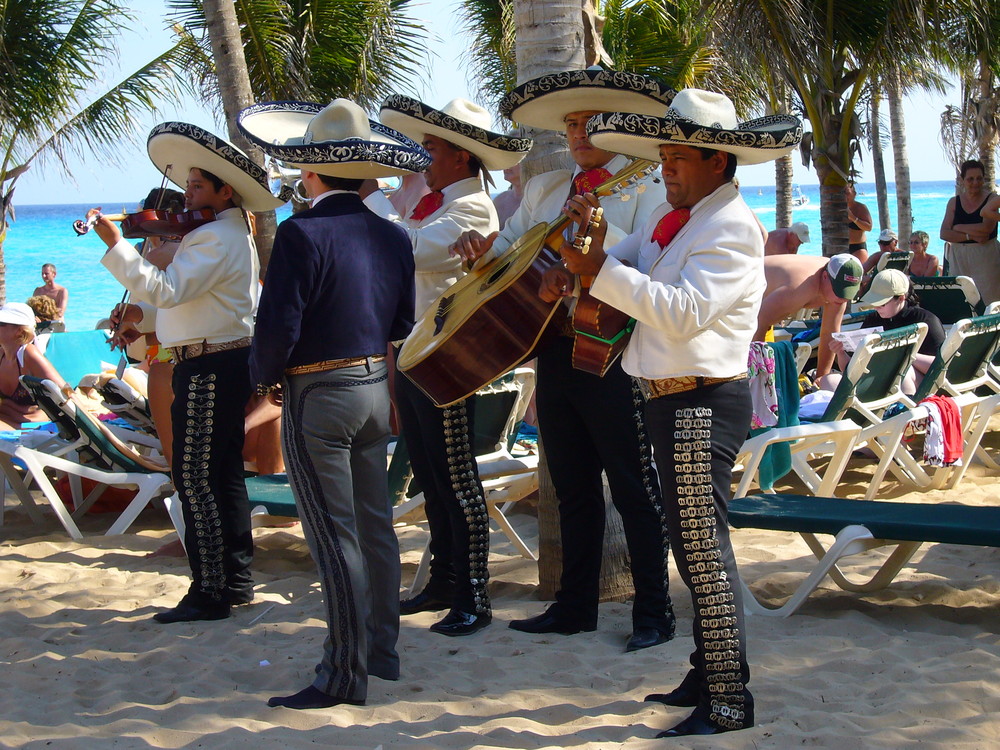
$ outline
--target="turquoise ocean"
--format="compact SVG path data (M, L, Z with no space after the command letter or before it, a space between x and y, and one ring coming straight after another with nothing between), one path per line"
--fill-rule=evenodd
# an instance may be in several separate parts
M16 222L11 223L4 247L7 301L25 301L41 283L40 273L42 264L51 262L57 266L57 282L68 288L70 295L66 320L68 330L89 330L121 300L123 289L99 262L105 247L94 232L78 237L72 229L73 220L82 219L91 205L16 205ZM954 181L912 183L913 228L927 231L931 238L929 251L941 257L943 244L938 235L948 199L954 194ZM794 209L793 220L804 222L809 226L813 241L800 247L800 254L821 255L819 186L802 186L802 192L809 200L807 204ZM774 188L743 185L741 189L745 199L768 230L774 227ZM878 223L874 184L859 184L859 200L867 206ZM889 201L892 223L895 228L895 194L890 184ZM109 213L123 208L120 203L109 201L99 204ZM877 229L868 236L869 253L876 251ZM290 209L286 207L278 211L279 221L289 215ZM900 247L905 248L905 238L901 238ZM136 205L123 207L135 211Z

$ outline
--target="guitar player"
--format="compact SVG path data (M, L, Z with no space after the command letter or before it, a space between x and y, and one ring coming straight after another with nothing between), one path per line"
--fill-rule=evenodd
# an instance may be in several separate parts
M602 470L607 476L615 506L623 518L635 591L632 631L625 648L628 652L661 644L673 637L675 620L668 592L667 565L669 547L656 474L650 462L650 448L641 419L641 400L618 362L601 377L572 367L573 335L569 329L538 354L537 407L539 428L559 504L563 557L562 575L555 603L538 616L510 622L512 629L530 633L572 634L596 630L605 510ZM630 163L628 158L593 147L586 134L586 122L593 115L613 108L662 115L675 92L639 75L591 69L545 76L523 83L504 98L500 112L518 124L565 132L575 169L555 170L528 180L520 206L501 232L466 231L451 248L453 253L467 262L498 256L534 225L558 218L572 195L589 192ZM630 192L627 202L616 196L602 201L609 234L618 242L640 226L664 197L663 188L648 177L639 182L646 190ZM564 293L562 289L551 289L551 302Z

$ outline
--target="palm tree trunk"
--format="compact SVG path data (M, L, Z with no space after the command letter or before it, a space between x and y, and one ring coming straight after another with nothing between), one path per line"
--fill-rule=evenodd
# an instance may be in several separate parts
M546 2L533 2L529 0L514 0L516 41L517 79L521 82L543 75L586 67L585 51L584 7L593 12L593 0L550 0ZM543 425L540 442L541 458L538 512L539 534L539 593L542 599L552 599L559 588L562 565L562 543L557 499L545 461ZM601 601L625 599L632 594L632 585L621 518L606 497L606 524L601 579ZM527 181L532 176L556 169L566 168L569 162L564 140L560 134L544 131L537 131L531 134L535 139L533 149L522 163L522 180Z
M264 166L264 154L244 137L237 127L237 116L240 111L254 103L250 80L245 59L242 40L233 0L204 0L204 8L226 122L229 139L248 154L255 163ZM276 219L273 211L256 213L257 226L255 239L263 278L269 261L276 228Z
M788 155L775 160L775 207L776 211L775 228L782 228L789 227L792 223L792 192L794 175L793 156Z
M829 257L839 253L847 252L849 239L846 198L844 194L845 180L830 164L824 156L815 160L814 164L820 184L820 200L823 255Z
M905 247L905 243L913 231L912 208L908 154L906 140L902 88L898 71L894 71L887 77L887 97L889 105L895 177L895 188L897 207L897 231L901 247Z
M887 195L887 186L882 146L880 113L879 109L880 101L879 93L874 86L871 96L870 118L869 125L873 165L875 177L879 220L879 228L883 229L891 226Z
M986 53L982 51L979 55L979 71L977 79L978 94L977 108L979 136L978 148L979 158L985 168L984 175L985 183L991 191L996 181L995 158L998 141L998 135L992 115L992 105L994 78Z

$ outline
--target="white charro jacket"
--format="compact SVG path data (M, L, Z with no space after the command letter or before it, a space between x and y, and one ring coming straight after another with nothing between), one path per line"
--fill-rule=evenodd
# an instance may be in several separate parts
M259 263L254 245L241 209L231 208L219 213L217 219L190 232L183 238L171 264L163 272L141 257L127 240L122 239L106 252L101 263L127 288L143 310L143 319L138 328L144 332L155 331L162 346L171 347L201 342L221 343L251 336L259 292Z
M652 379L682 376L731 377L746 371L750 343L757 328L757 314L766 285L763 268L763 240L757 221L733 184L728 182L692 206L691 217L663 252L651 238L656 224L672 207L665 203L652 213L642 228L608 250L609 255L591 288L591 295L634 317L638 322L622 358L623 369L630 375Z

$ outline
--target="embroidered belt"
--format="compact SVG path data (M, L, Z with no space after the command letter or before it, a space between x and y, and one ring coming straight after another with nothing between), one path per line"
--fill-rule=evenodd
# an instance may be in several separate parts
M305 365L296 366L285 370L285 375L294 375L307 374L358 366L366 364L370 362L374 364L385 360L385 354L363 357L347 358L343 359L327 360Z
M718 378L697 376L683 376L672 378L652 379L634 378L645 399L649 400L669 395L727 382L743 380L748 376L745 372L735 376Z
M252 344L252 337L248 336L237 340L219 343L208 343L204 341L197 343L175 347L169 347L173 360L178 363L193 359L208 354L247 347Z

